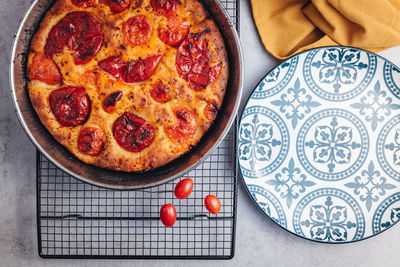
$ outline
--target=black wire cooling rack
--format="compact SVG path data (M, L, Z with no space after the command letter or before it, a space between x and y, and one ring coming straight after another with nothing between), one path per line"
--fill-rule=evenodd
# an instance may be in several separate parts
M120 191L104 189L84 183L70 176L59 169L37 151L37 215L39 256L46 258L118 258L141 259L231 259L234 254L237 196L237 170L235 153L236 127L234 126L219 146L204 163L186 175L194 180L194 190L188 199L183 200L175 199L173 191L178 180L151 189L132 191ZM165 228L159 220L159 210L162 204L171 203L177 208L178 220L172 228ZM204 207L204 197L209 194L214 194L221 200L221 211L216 215L209 214ZM238 26L239 17L239 0L226 0L221 2Z

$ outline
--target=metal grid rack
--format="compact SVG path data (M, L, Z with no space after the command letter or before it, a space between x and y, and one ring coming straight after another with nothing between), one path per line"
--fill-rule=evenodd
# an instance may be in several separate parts
M39 255L45 258L108 258L151 259L231 259L234 254L237 192L237 174L235 153L236 127L234 126L219 146L203 164L186 175L194 180L194 189L189 198L182 200L175 198L173 191L179 179L164 185L143 190L131 191L120 191L104 189L84 183L70 176L59 169L37 151L37 211ZM173 228L165 228L159 220L159 208L166 203L171 203L177 208L178 218ZM221 210L216 216L205 211L204 197L209 194L215 194L220 200L222 205ZM238 26L239 0L223 0L221 2Z

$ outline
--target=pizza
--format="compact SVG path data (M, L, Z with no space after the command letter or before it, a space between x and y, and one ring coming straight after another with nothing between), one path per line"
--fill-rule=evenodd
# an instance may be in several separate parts
M31 102L42 123L57 141L83 162L105 168L130 172L156 168L162 166L186 153L197 144L216 118L225 94L228 77L228 59L223 39L215 22L209 17L199 0L58 0L45 15L32 39L27 59L28 90Z

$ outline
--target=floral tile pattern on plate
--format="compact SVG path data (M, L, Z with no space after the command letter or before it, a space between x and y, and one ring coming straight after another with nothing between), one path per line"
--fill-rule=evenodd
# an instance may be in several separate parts
M254 90L243 111L238 131L238 156L241 175L251 197L261 210L275 222L292 233L311 240L330 243L352 242L370 237L390 227L400 220L400 70L385 59L363 50L339 46L318 48L306 51L286 60L269 72Z

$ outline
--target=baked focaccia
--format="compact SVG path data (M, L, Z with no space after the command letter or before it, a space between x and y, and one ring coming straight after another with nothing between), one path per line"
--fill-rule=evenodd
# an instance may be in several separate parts
M223 39L214 21L208 17L201 2L194 0L58 0L46 14L31 42L27 63L29 95L34 108L43 124L57 140L83 162L105 168L126 171L138 171L159 167L175 159L190 150L200 139L215 119L224 97L228 76L228 61Z

